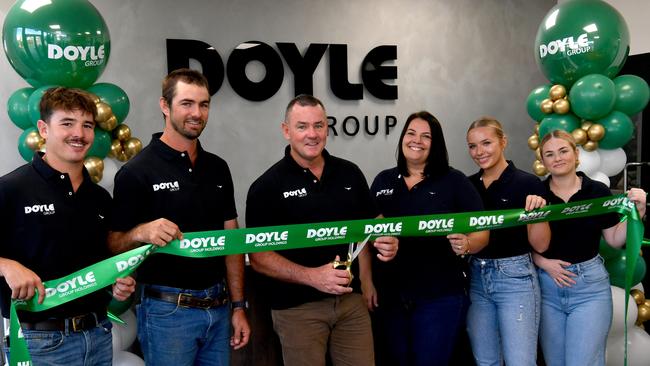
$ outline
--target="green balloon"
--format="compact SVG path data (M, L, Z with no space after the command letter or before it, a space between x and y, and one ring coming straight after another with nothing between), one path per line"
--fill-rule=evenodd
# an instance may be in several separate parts
M27 162L31 162L35 152L27 146L26 141L26 136L30 133L35 131L38 132L37 127L29 127L23 131L19 137L18 142L18 149L19 153L23 159Z
M116 85L108 83L96 83L86 90L98 96L99 96L102 101L110 105L113 113L116 117L119 123L122 123L127 117L130 107L130 101L125 91Z
M615 78L613 81L615 85L616 97L614 108L631 116L643 110L650 100L650 88L645 80L635 75L622 75Z
M47 85L38 88L32 93L28 99L28 106L27 106L29 118L33 126L37 126L37 122L41 119L40 110L40 102L43 95L48 89L56 87L52 85Z
M11 8L6 15L3 27L3 43L6 55L13 68L31 85L37 87L48 84L53 84L71 87L87 88L97 80L105 68L110 52L110 36L105 22L95 7L88 0L53 0L47 1L19 0Z
M539 137L541 142L545 135L555 130L562 130L566 131L570 134L575 129L580 127L580 120L574 115L570 113L565 114L552 114L548 115L541 121L539 129Z
M607 243L603 237L601 237L599 245L599 254L606 260L613 258L618 257L624 253L624 250L615 248L611 246Z
M583 119L592 120L602 118L611 112L614 106L616 96L614 82L606 76L598 74L590 74L579 79L570 90L569 97L572 112Z
M633 135L634 129L634 125L629 117L624 113L615 110L605 117L594 122L601 124L605 129L605 135L603 139L599 141L599 147L605 149L614 149L622 147L630 141Z
M36 89L31 88L22 88L15 91L8 100L7 105L7 112L12 122L18 127L23 130L32 126L28 111L28 101L29 97Z
M92 156L104 159L110 151L112 139L111 138L110 132L105 131L99 127L95 127L94 132L94 141L86 155L88 157Z
M615 286L623 288L625 287L626 257L625 251L621 250L619 255L605 260L605 265L610 277L610 283ZM646 264L642 257L637 258L635 270L632 277L632 287L642 281L645 276L646 270Z
M604 1L598 0L571 0L557 5L549 11L539 26L535 42L535 58L538 65L546 77L554 83L563 85L568 88L581 77L591 74L603 74L611 78L619 72L623 65L629 52L629 32L625 20L618 11Z
M535 121L540 122L548 114L542 113L540 105L543 100L549 98L549 92L552 85L544 85L536 88L530 93L527 99L526 106L527 104L527 111L530 117Z

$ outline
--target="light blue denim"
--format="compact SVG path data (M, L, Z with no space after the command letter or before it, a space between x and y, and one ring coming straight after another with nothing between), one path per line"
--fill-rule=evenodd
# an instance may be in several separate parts
M529 254L512 257L495 259L484 259L473 257L470 262L470 305L467 318L468 332L475 360L477 365L502 365L504 360L507 365L532 366L536 365L538 330L540 315L540 291L536 269Z
M111 333L112 325L107 318L96 327L88 330L76 332L66 331L47 331L23 330L24 335L33 365L56 366L112 366L112 338Z
M573 278L577 283L569 287L559 288L549 274L540 268L539 274L542 298L540 333L540 340L547 366L604 366L606 341L612 318L612 299L608 273L603 264L603 260L599 255L591 259L565 268L577 275Z
M231 327L229 306L225 305L209 309L191 308L179 306L173 303L143 296L141 303L137 306L138 324L138 336L145 360L146 365L165 366L180 366L203 365L228 366L230 362L230 342ZM210 289L204 290L188 290L162 286L147 285L145 286L161 292L186 293L198 297L218 297L224 286L220 284Z

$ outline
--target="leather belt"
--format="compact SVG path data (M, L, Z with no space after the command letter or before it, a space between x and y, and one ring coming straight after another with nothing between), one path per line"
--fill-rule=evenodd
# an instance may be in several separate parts
M214 298L203 298L192 296L191 294L181 293L162 292L149 288L145 288L144 293L145 296L171 303L177 304L178 306L192 308L208 309L221 306L227 304L228 300L224 293L222 297Z
M106 315L99 316L95 313L88 313L86 314L63 319L50 319L34 323L26 322L21 322L21 328L25 330L48 331L68 331L77 332L91 329L97 327L100 323L102 321L106 319Z

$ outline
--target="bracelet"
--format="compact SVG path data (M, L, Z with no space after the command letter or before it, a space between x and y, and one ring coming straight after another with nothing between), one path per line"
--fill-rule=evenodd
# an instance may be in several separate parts
M230 302L230 306L231 310L240 309L247 310L249 307L248 301L244 299L245 300L236 301L232 301Z

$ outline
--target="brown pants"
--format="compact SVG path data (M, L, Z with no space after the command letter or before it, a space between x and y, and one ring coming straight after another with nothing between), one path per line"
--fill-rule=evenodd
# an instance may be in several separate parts
M272 316L274 328L280 339L285 366L324 366L326 362L326 353L329 345L330 356L334 366L374 366L374 354L372 333L369 315L361 294L352 293L303 304L292 308L272 311Z

